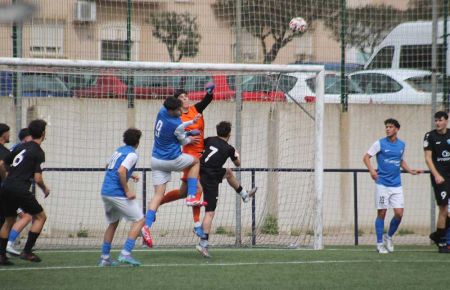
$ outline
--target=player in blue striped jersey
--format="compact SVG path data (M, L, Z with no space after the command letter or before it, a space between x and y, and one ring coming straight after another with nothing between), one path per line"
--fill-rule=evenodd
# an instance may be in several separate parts
M166 189L166 185L171 179L171 171L181 171L189 167L187 182L188 189L186 203L189 206L196 206L200 204L201 200L196 200L195 196L197 189L199 170L199 160L191 155L182 153L181 148L182 145L199 143L199 136L189 136L189 134L197 134L200 132L186 132L185 128L197 122L201 116L201 114L196 115L193 120L185 122L181 122L181 115L182 101L174 97L167 97L157 116L154 129L154 143L151 162L152 172L152 177L155 193L153 197L149 202L146 217L145 226L141 229L145 244L149 247L153 246L152 238L150 233L150 229L155 219L156 212L161 203Z
M394 251L392 238L399 226L403 216L404 208L404 199L400 176L401 172L401 168L414 176L422 171L410 169L403 157L405 148L405 143L396 137L401 125L397 120L391 118L384 121L386 134L386 137L375 141L363 158L363 161L376 185L376 199L377 217L375 222L375 226L377 242L377 251L381 254L386 254ZM394 215L390 223L389 229L387 234L383 236L384 224L387 208L393 208ZM378 168L376 171L371 164L370 158L376 156Z
M121 218L124 218L132 223L127 239L119 256L118 261L122 263L126 263L135 266L141 265L131 255L136 240L144 223L144 217L138 204L135 199L137 195L130 190L127 183L130 178L138 182L138 177L133 174L138 158L138 156L135 151L139 145L139 141L142 134L140 130L134 128L130 128L125 131L123 135L123 140L125 145L118 148L111 157L107 166L101 192L106 218L109 224L104 234L101 258L98 266L116 266L118 263L110 258L111 244L116 230Z

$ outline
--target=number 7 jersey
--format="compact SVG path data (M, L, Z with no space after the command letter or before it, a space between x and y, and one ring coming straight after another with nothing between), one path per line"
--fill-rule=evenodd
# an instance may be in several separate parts
M219 137L209 137L205 139L205 149L203 154L201 158L201 165L200 167L202 171L206 169L221 169L229 157L233 161L237 159L235 156L235 148Z

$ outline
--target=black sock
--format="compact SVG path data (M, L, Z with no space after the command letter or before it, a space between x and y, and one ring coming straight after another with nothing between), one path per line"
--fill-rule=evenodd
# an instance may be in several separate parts
M8 239L0 238L0 254L1 256L5 256L6 254L6 250Z
M436 236L439 241L442 241L440 240L445 239L446 230L444 229L437 228L436 231Z
M205 233L205 237L200 239L203 241L208 241L209 237L209 236L210 235Z
M31 253L32 249L34 246L38 237L39 237L40 233L37 233L29 231L28 235L28 239L27 240L24 248L24 252L28 254Z
M241 185L240 185L238 189L236 189L236 192L239 194L242 190L243 189Z

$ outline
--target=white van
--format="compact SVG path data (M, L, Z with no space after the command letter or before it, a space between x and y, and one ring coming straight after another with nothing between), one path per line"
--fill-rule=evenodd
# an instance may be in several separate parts
M395 27L375 49L374 52L365 65L365 69L371 69L388 68L397 69L402 68L427 70L431 71L432 61L432 21L418 21L416 22L408 22L402 23ZM445 72L444 63L445 54L443 46L443 21L438 21L437 46L437 66L441 72ZM450 53L447 53L447 73L450 73ZM450 21L448 21L448 31L450 34Z

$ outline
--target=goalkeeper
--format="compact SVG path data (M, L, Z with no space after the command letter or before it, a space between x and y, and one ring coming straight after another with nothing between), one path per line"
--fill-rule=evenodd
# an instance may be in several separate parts
M195 104L191 106L187 92L181 89L176 91L174 95L177 98L182 101L182 107L181 109L182 113L180 117L183 123L192 120L197 114L202 114L199 120L195 123L185 128L187 131L191 131L199 134L199 142L187 144L183 146L183 152L192 156L200 160L200 158L204 149L204 131L205 125L203 115L203 111L206 109L213 99L213 93L216 86L212 83L207 83L205 87L206 93L203 99ZM161 205L167 203L186 197L187 191L187 182L189 167L183 171L181 188L165 193L163 200L161 201ZM205 237L200 220L200 207L195 205L192 209L193 213L194 229L194 233L200 238ZM197 186L196 199L200 200L202 193L202 189L200 183Z
M253 197L256 192L257 188L253 188L249 191L244 190L230 168L222 168L229 157L236 166L240 166L240 160L239 155L233 146L228 143L231 133L231 122L223 121L216 125L217 136L213 137L209 137L205 139L205 150L200 160L200 182L203 188L204 198L207 203L205 207L205 214L202 225L205 235L200 241L196 248L205 258L210 258L208 250L208 241L212 223L215 213L218 197L219 185L225 177L228 182L242 198L243 202L247 202Z

